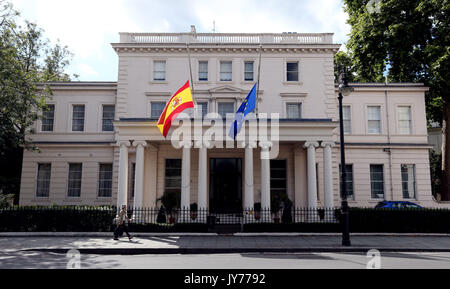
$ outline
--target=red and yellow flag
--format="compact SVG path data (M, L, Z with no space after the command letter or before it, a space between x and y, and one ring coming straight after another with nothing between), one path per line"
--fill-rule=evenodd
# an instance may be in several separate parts
M187 108L193 108L194 104L190 88L189 81L187 81L172 97L167 104L162 113L158 121L157 126L160 130L163 136L166 137L171 126L172 121L177 117L179 113L180 113Z

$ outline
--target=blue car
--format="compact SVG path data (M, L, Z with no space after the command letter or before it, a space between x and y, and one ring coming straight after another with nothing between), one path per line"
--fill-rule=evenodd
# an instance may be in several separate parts
M417 204L407 201L381 201L383 202L379 202L375 207L375 208L379 208L398 209L409 209L414 208L418 209L419 208L423 208L423 207Z

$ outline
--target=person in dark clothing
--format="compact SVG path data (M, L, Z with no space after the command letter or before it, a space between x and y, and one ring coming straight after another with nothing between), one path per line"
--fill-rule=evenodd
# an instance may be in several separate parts
M128 231L128 227L126 224L126 222L130 222L132 220L128 217L127 212L127 206L125 205L123 205L121 210L118 215L117 220L117 226L114 232L114 240L119 240L118 238L121 233L121 232L125 232L130 240L133 238L129 233Z

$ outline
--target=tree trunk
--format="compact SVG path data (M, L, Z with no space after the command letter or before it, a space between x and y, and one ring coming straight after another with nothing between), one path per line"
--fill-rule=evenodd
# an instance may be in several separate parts
M442 149L442 186L441 199L446 201L450 200L450 143L450 102L445 101L444 106L443 126Z

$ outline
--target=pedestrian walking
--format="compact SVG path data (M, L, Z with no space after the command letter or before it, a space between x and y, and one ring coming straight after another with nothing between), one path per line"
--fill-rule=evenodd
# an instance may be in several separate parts
M117 220L117 226L114 232L114 240L118 240L119 235L122 235L125 231L130 241L133 237L129 234L127 224L131 219L128 217L127 212L127 206L122 204L122 208L118 215Z

